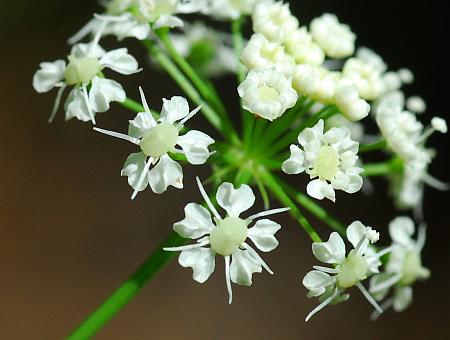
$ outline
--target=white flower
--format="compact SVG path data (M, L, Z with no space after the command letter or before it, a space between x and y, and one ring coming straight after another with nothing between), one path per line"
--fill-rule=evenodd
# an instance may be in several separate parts
M124 75L128 75L139 72L138 64L135 58L129 54L126 48L122 48L106 52L97 44L101 35L99 31L96 37L90 44L81 44L73 45L68 64L63 60L58 60L54 62L45 62L40 64L40 68L33 77L33 86L37 92L42 93L50 91L54 87L59 89L49 121L52 121L58 109L65 87L73 87L65 103L66 119L76 118L83 121L92 121L95 125L95 113L108 111L111 101L123 102L126 98L126 93L118 82L103 77L102 71L107 68Z
M307 322L311 317L331 303L338 303L349 299L349 295L344 292L354 286L358 287L368 301L381 313L382 310L374 299L367 291L361 283L364 280L370 275L378 273L378 268L381 264L380 257L387 253L389 249L376 254L370 246L368 245L377 241L380 235L370 227L365 227L360 221L356 221L347 227L346 235L353 248L346 256L346 250L344 241L338 233L334 232L331 234L327 242L313 243L312 250L315 257L321 262L332 265L333 268L318 266L313 267L315 270L308 272L303 279L303 285L309 290L308 297L317 297L321 303L307 315L306 320Z
M283 46L275 42L271 42L263 35L259 33L254 33L250 40L242 52L240 58L241 62L249 69L261 69L273 68L289 76L291 74L295 64L294 60L290 56L285 53Z
M370 106L365 100L360 97L358 89L353 82L345 78L338 81L335 92L335 103L338 108L343 115L348 119L352 121L356 121L360 120L364 118L369 114L370 110Z
M348 193L355 193L361 189L363 182L362 178L359 174L364 170L355 166L358 159L357 155L359 144L350 138L350 130L344 127L338 128L332 128L324 134L324 121L320 120L314 127L306 129L299 134L298 141L302 149L295 145L290 146L291 155L289 159L284 162L281 169L288 174L297 174L305 172L313 179L307 186L307 192L310 196L320 200L326 197L334 202L335 200L335 189L344 191Z
M397 73L402 83L406 84L410 84L414 82L414 75L412 71L406 68L403 68L399 70L398 69Z
M286 40L293 31L299 27L299 23L297 18L290 13L289 4L286 4L280 1L273 2L267 1L263 1L256 4L252 14L253 28L254 32L263 34L270 41L281 43L285 42Z
M323 64L325 57L323 50L314 42L306 27L302 27L295 30L290 34L287 37L284 44L285 44L287 53L293 57L298 64L309 64L319 66Z
M333 127L345 127L349 129L351 133L351 139L355 141L360 142L363 140L365 131L364 125L360 122L354 122L350 121L341 115L335 115L325 120L325 127L327 130Z
M326 55L332 58L343 58L351 56L355 50L355 43L356 37L348 25L342 24L340 23L335 15L326 13L319 17L315 18L311 23L310 28L311 33L314 39L317 43L324 51Z
M292 87L292 79L274 69L267 69L263 70L253 70L249 72L246 79L238 88L239 95L242 99L244 108L254 114L271 121L281 116L288 109L294 106L298 99L298 94Z
M351 80L355 84L358 89L360 96L364 99L369 100L373 100L380 96L384 90L384 84L381 77L382 73L378 69L374 67L372 63L368 62L355 58L351 58L346 61L343 70L343 76Z
M373 68L381 74L385 73L387 69L387 65L384 61L381 56L380 56L372 50L366 47L361 47L357 49L356 58L366 63L371 65Z
M383 304L383 310L392 306L395 311L400 312L406 309L412 303L412 285L418 280L422 280L427 279L430 275L430 271L422 266L421 254L426 238L426 229L423 225L419 230L417 240L412 239L415 229L414 222L408 217L397 217L389 224L389 232L393 242L389 259L387 263L385 272L372 277L370 283L370 291L377 300L381 301L387 296L391 288L393 288L393 297L386 300ZM372 317L376 317L379 315L376 311Z
M406 101L406 107L409 111L417 114L421 114L425 112L427 107L425 102L422 97L418 96L411 96L413 97L409 97Z
M199 11L214 18L220 20L229 20L238 19L242 15L246 15L251 14L255 5L259 0L207 0L203 0L203 6Z
M188 162L195 165L204 164L210 155L208 146L215 141L204 133L196 130L191 130L184 135L180 135L180 131L186 122L199 111L200 107L190 112L187 100L182 97L173 97L169 100L163 99L163 107L157 122L149 109L143 92L140 87L141 99L146 112L141 112L130 122L128 135L95 128L96 131L121 139L126 140L140 147L141 151L130 155L124 165L120 175L128 177L128 183L134 190L132 196L133 200L139 191L144 191L149 184L154 193L160 194L166 191L169 185L180 189L183 188L183 174L181 166L169 156L169 153L179 153L185 155ZM180 146L181 150L176 148L176 144ZM151 165L155 166L150 170Z
M264 211L246 218L241 218L240 214L252 207L255 201L255 197L251 188L245 184L235 190L231 183L223 183L218 189L216 197L218 205L226 211L227 215L223 219L211 202L197 176L197 182L201 193L210 211L197 203L189 203L185 208L186 219L174 224L173 228L180 236L196 240L196 243L190 245L172 248L165 248L166 251L181 251L179 258L179 264L184 267L191 267L193 271L193 279L202 284L208 279L215 269L215 255L223 256L225 263L225 269L226 283L229 296L229 303L232 303L232 295L231 282L249 287L252 283L252 275L256 272L260 273L264 267L270 274L274 274L257 253L246 241L250 239L257 248L264 252L272 251L279 245L274 235L282 226L268 219L260 219L249 229L249 225L258 218L290 210L285 208ZM213 214L214 222L211 218L211 213Z
M153 24L153 28L168 27L178 27L183 26L182 20L175 16L174 16L178 11L179 0L137 0L137 4L138 12L137 16L142 20L148 21Z
M173 44L179 53L188 60L197 71L207 76L218 76L236 71L238 66L231 40L231 35L223 32L217 31L210 27L205 26L204 22L195 22L191 24L186 23L182 29L182 34L171 34L171 39Z
M328 104L334 103L336 87L341 75L337 72L332 72L325 69L325 68L307 64L296 65L294 72L293 87L301 94L307 96L317 102Z

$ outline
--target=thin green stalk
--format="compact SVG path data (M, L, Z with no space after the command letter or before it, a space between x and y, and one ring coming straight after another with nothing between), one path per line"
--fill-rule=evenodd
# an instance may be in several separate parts
M178 52L171 41L168 28L160 28L155 31L167 50L170 56L191 81L192 83L197 89L202 97L208 102L224 117L226 117L226 111L224 106L219 97L215 95L215 93L210 90L209 86L203 79L198 76L196 72L185 59Z
M401 172L403 169L403 163L401 159L395 157L390 160L385 162L365 164L363 165L364 171L362 175L366 177L382 176Z
M268 154L271 155L275 154L282 150L286 148L297 139L298 135L305 129L313 126L318 123L321 119L325 120L338 113L338 108L334 106L328 106L316 114L312 116L308 119L302 122L302 124L296 129L288 133L282 138L278 141L268 150Z
M346 227L340 222L335 218L329 214L326 210L319 206L319 205L306 195L296 190L291 186L287 183L278 178L279 183L280 183L287 193L303 207L307 210L313 215L328 225L334 230L341 234L341 235L345 235L346 231Z
M244 47L244 39L242 33L242 28L245 21L245 17L240 17L240 18L233 20L231 24L232 37L233 45L236 56L238 63L237 78L239 83L242 83L245 79L246 68L239 62L241 53Z
M281 203L290 208L290 213L297 221L300 225L314 242L322 242L321 238L316 231L297 206L286 193L276 179L270 172L266 171L261 171L261 177L264 181L266 185L272 193Z
M252 150L253 152L254 147L252 146L256 145L257 146L261 141L261 137L263 134L267 126L268 122L266 119L262 118L256 118L256 120L254 128L249 140L248 140L246 145L245 146L247 150Z
M360 153L363 153L383 149L387 147L387 143L385 139L382 139L375 142L368 144L364 144L360 145L359 150Z
M176 254L173 252L168 252L163 250L164 247L173 247L183 245L185 240L173 231L152 254L147 259L141 267L132 275L96 310L75 329L72 334L68 336L67 340L81 340L90 339L98 331L128 303L152 277L158 273Z
M150 40L146 40L143 42L153 57L160 65L176 82L193 102L202 106L201 111L214 128L215 128L231 141L235 144L240 144L239 138L233 130L227 129L219 115L212 109L210 105L203 100L197 91L188 80L176 66L164 53L159 46Z

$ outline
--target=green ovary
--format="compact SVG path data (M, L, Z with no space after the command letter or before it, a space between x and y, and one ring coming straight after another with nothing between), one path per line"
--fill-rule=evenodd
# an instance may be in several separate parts
M211 248L217 253L223 256L227 256L233 254L246 239L247 238L248 230L247 225L245 221L239 218L232 217L228 217L219 222L218 226L211 232L210 237Z
M98 59L90 57L77 58L69 55L69 63L65 71L64 76L67 84L72 85L84 83L91 81L103 68Z
M362 256L358 255L354 249L349 254L347 258L342 263L337 276L338 283L340 287L345 288L349 288L353 286L359 282L367 277L368 265L366 260Z
M336 175L338 171L340 163L338 154L336 150L329 146L322 146L320 148L314 164L313 172L321 179L331 181Z
M275 89L266 85L264 85L258 88L258 93L260 97L263 101L267 101L276 100L280 96L279 92Z
M141 150L148 156L155 158L157 158L165 154L170 151L174 148L176 144L178 139L179 133L178 129L172 124L168 123L161 123L150 129L148 133L143 137L140 143Z
M411 251L406 254L404 259L403 270L403 277L399 284L406 285L410 285L418 279L427 279L430 275L430 271L422 266L420 255L417 251Z

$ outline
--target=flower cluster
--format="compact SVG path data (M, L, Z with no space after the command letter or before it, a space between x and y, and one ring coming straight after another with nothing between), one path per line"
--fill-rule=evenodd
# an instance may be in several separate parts
M390 189L398 206L415 210L415 216L424 226L421 210L424 183L444 191L448 186L427 173L436 151L426 145L434 131L447 133L446 121L436 116L426 128L417 116L427 110L427 104L417 95L407 97L401 87L414 82L414 75L408 68L391 72L382 58L369 48L356 46L356 34L333 14L325 13L304 27L292 13L287 2L272 0L112 0L103 2L104 8L68 41L73 45L68 60L41 63L33 79L33 87L40 93L59 88L50 120L54 118L66 88L71 87L64 105L66 120L74 118L96 124L96 113L108 111L112 102L117 102L136 114L128 123L128 133L122 133L96 128L97 132L130 142L138 149L127 158L121 172L133 190L132 199L149 187L155 194L163 194L170 186L181 190L184 186L182 165L209 165L213 173L205 182L210 184L216 200L211 199L197 176L197 183L205 205L190 203L184 208L185 218L173 225L173 231L183 238L193 240L193 244L185 245L181 242L165 244L150 260L151 271L143 270L144 275L159 268L168 252L180 251L178 261L181 266L192 268L194 281L203 283L214 273L217 256L224 258L226 284L231 304L233 283L250 287L253 274L271 270L256 250L269 253L279 245L275 235L282 226L264 217L288 211L313 241L312 250L315 257L330 267L316 266L302 279L310 297L318 298L320 304L308 314L307 320L328 305L349 300L349 289L356 286L375 309L374 318L391 306L396 312L404 309L412 302L412 284L430 276L430 271L422 266L421 254L425 241L425 228L421 227L416 241L412 237L415 231L414 221L408 217L397 217L388 226L393 245L383 248L373 246L381 237L378 232L356 220L346 228L316 201L325 198L336 203L336 190L357 195L370 176L385 176L392 184ZM126 37L136 39L148 50L152 63L171 76L184 92L184 96L173 96L164 100L160 112L151 109L140 86L141 104L128 97L120 83L107 77L110 70L123 75L131 75L141 71L135 58L123 47L106 52L100 45L100 40L107 35L114 35L121 45ZM240 96L242 126L236 127L235 113L229 113L211 79L227 73L237 73L239 82L233 89ZM334 230L324 243L303 209L308 211ZM304 191L285 182L281 176L304 173L311 179ZM198 112L202 114L216 131L205 133L187 126ZM232 33L219 32L204 24L204 15L209 20L232 21ZM256 200L252 185L257 188L266 207L264 211L242 218L242 214L252 208ZM368 164L364 152L378 152L387 161ZM246 16L250 17L253 31L250 37L243 37L242 28ZM372 118L379 131L369 136L364 124ZM184 23L184 14L197 13L194 23ZM272 197L286 207L269 209ZM344 234L353 247L346 252ZM369 291L362 285L365 280L371 281ZM214 202L227 213L220 215Z

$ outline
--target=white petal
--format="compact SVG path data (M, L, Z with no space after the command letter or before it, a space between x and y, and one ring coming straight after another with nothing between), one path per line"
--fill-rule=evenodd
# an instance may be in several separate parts
M411 287L407 286L405 287L396 288L396 289L393 301L393 307L395 311L400 312L404 310L412 303L413 297L413 291Z
M362 187L363 183L363 181L362 177L358 174L338 173L336 177L332 182L332 185L335 189L342 190L350 194L358 192Z
M304 171L305 170L305 166L304 161L305 161L304 152L299 147L295 145L291 145L290 148L291 155L289 159L282 163L282 169L285 173L290 174L298 174Z
M254 272L262 273L262 268L261 264L256 261L247 250L238 249L232 256L232 261L230 267L230 275L232 282L240 285L249 286L252 284L252 276Z
M187 158L188 162L195 165L204 164L208 158L210 154L208 146L216 141L204 133L196 130L192 130L184 135L179 137L177 143L183 150Z
M101 58L105 53L105 52L97 43L95 46L91 51L92 46L91 43L80 43L73 45L73 46L71 50L71 55L78 58L86 57Z
M365 238L366 236L366 226L365 226L359 221L355 221L349 225L346 231L347 238L349 241L353 246L355 248L360 244L361 240Z
M320 147L324 129L324 121L321 119L315 126L311 128L307 128L299 134L298 139L299 144L305 148L306 149L316 148Z
M122 170L121 171L121 176L127 176L129 185L135 190L142 191L148 186L148 180L144 180L138 188L138 186L140 177L145 166L147 157L143 152L136 153L130 154L126 161Z
M97 112L106 112L110 107L110 103L114 101L121 102L125 101L126 97L125 91L119 83L113 80L98 77L94 77L92 81L92 86L89 92L89 98L92 105L93 110Z
M396 218L390 222L389 227L389 232L392 239L395 243L406 246L410 245L414 242L411 238L414 233L415 227L414 222L408 217L401 216Z
M174 96L169 100L163 98L163 104L162 111L160 117L160 122L174 123L179 120L183 119L185 117L189 114L189 106L187 100L183 97L178 96Z
M239 217L240 214L245 211L252 207L255 201L255 197L251 187L245 184L241 185L238 189L235 189L231 183L226 182L220 185L217 192L216 198L219 205L224 209L225 209L229 216L235 217Z
M200 283L204 283L210 276L213 272L215 268L215 252L210 248L201 248L197 248L186 250L184 250L181 252L178 260L180 265L184 267L191 267L193 270L193 279Z
M40 69L34 74L32 83L35 90L40 93L44 93L49 91L64 79L64 73L66 68L66 64L64 60L57 60L53 62L44 62L40 64Z
M312 250L315 257L320 261L324 263L333 264L339 264L344 260L345 256L345 245L343 240L337 232L333 232L330 236L327 242L316 242L312 244Z
M317 297L322 295L326 291L326 287L334 283L334 278L326 273L314 270L307 273L303 279L302 284L310 291L308 296L313 297Z
M158 163L149 173L149 182L151 187L154 192L160 194L166 191L168 186L173 186L179 189L183 188L183 174L181 166L175 161L174 161L166 154L161 157Z
M129 135L134 137L139 138L143 137L151 128L155 126L155 121L151 113L145 112L139 112L134 119L129 121L129 126L128 133Z
M135 58L129 54L127 48L120 48L107 53L100 59L100 63L104 66L109 68L121 74L128 75L139 72L138 68L138 64Z
M82 90L76 87L70 92L68 97L65 103L65 113L66 111L65 119L68 120L74 118L76 118L84 122L92 120L90 112L83 95Z
M197 239L205 235L205 234L209 234L214 227L211 218L209 211L200 205L195 203L188 203L184 209L186 218L181 221L174 224L173 229L181 236L185 238Z
M334 202L335 202L335 192L333 186L325 181L323 181L319 179L315 179L315 180L310 181L307 186L307 193L312 197L321 200L325 198L325 197L329 199Z
M257 248L264 252L268 252L273 250L277 247L279 243L274 235L277 231L281 229L281 225L272 221L267 219L263 219L256 222L254 226L248 230L248 237L250 238Z
M158 20L154 23L153 28L155 29L163 27L171 27L169 28L182 27L183 25L183 21L177 17L176 16L166 15L161 15Z

